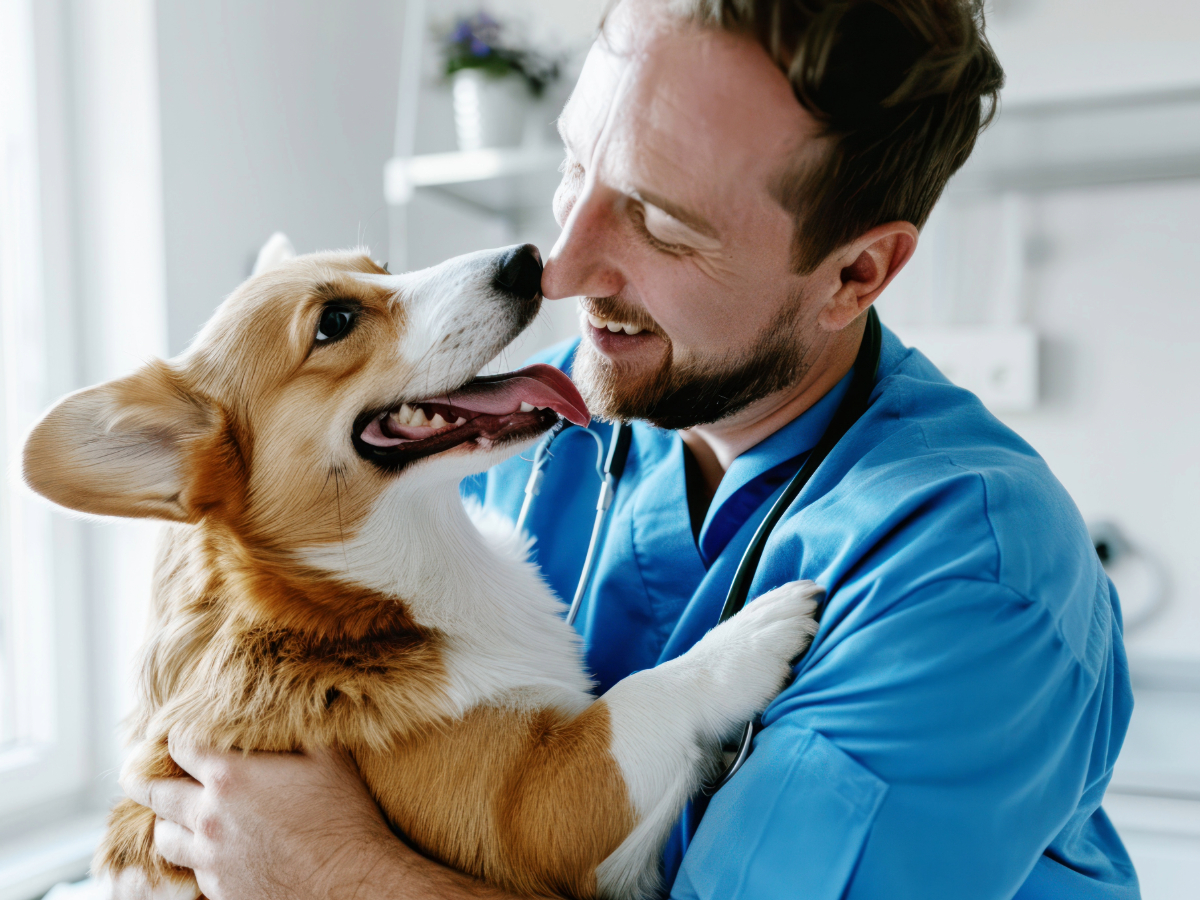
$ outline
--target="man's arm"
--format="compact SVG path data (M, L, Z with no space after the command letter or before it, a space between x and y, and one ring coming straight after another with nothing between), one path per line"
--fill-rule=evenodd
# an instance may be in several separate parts
M1110 742L1113 678L1108 598L1096 596L1088 663L1077 659L1046 607L993 582L945 578L898 597L878 591L826 612L828 634L818 638L795 683L769 708L747 765L712 801L684 857L671 896L677 900L704 898L772 900L795 896L798 884L810 900L898 900L937 897L1010 898L1080 803L1086 785L1104 780L1120 739ZM1092 608L1092 597L1076 598Z
M406 846L391 832L350 759L331 751L315 751L309 754L214 753L173 741L170 755L192 778L121 782L129 797L153 809L159 818L155 832L156 847L167 861L193 869L203 894L211 900L403 900L407 898L440 898L470 900L502 900L513 897L426 859ZM116 885L117 900L137 900L150 896L138 879L123 878Z

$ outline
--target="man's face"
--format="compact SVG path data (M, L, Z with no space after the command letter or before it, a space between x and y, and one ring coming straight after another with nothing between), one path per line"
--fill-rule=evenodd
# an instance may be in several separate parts
M542 285L547 298L582 296L582 344L575 366L576 379L594 413L611 418L642 418L673 429L719 420L802 378L820 335L817 320L819 289L812 278L794 273L791 256L795 220L772 194L782 175L807 156L816 159L821 151L817 124L796 100L786 79L753 39L699 29L660 17L649 0L627 0L611 15L604 35L593 48L559 124L569 154L553 208L563 231L545 266Z

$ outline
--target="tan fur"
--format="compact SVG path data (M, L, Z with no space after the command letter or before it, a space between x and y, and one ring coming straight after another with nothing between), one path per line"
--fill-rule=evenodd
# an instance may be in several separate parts
M381 805L395 812L394 821L419 849L457 869L471 873L521 895L593 896L596 890L595 867L616 848L634 824L619 771L607 753L610 734L607 708L601 700L575 719L550 710L520 712L484 707L415 741L406 741L384 754L369 752L359 756L360 768L369 780L379 775ZM445 806L462 803L459 812L447 816Z
M357 760L366 783L393 824L427 854L507 889L574 897L596 895L596 868L633 828L635 818L619 768L611 755L608 711L601 700L578 716L500 698L455 717L446 698L445 636L414 623L405 602L299 564L290 551L347 540L362 525L389 479L366 463L333 459L321 440L332 418L393 400L399 363L387 353L405 329L404 309L383 291L349 276L379 270L362 256L343 254L298 258L251 280L227 301L191 350L177 361L153 363L131 377L75 395L47 415L26 444L25 474L32 487L59 503L93 514L155 517L172 520L156 567L152 627L139 680L140 703L132 722L134 774L147 778L182 775L166 753L167 735L180 732L217 749L290 751L320 745L341 746ZM153 813L124 800L113 811L96 867L103 872L138 866L156 880L187 875L153 853ZM313 316L331 296L351 297L363 306L362 324L335 347L312 351ZM114 437L136 448L141 471L95 450Z

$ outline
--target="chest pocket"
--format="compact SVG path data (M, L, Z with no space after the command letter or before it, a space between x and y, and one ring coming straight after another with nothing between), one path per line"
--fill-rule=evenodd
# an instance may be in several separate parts
M684 857L670 897L710 900L790 900L800 896L830 900L843 896L887 792L888 785L818 732L780 721L758 734L753 752L742 770L713 798Z

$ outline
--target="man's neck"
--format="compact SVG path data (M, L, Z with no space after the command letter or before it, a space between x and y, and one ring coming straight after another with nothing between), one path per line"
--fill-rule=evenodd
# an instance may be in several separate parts
M795 385L759 400L732 416L714 423L697 426L680 431L681 438L695 457L711 500L726 472L736 458L803 414L823 397L852 369L863 337L866 317L861 315L857 321L836 335L823 346L806 373Z

